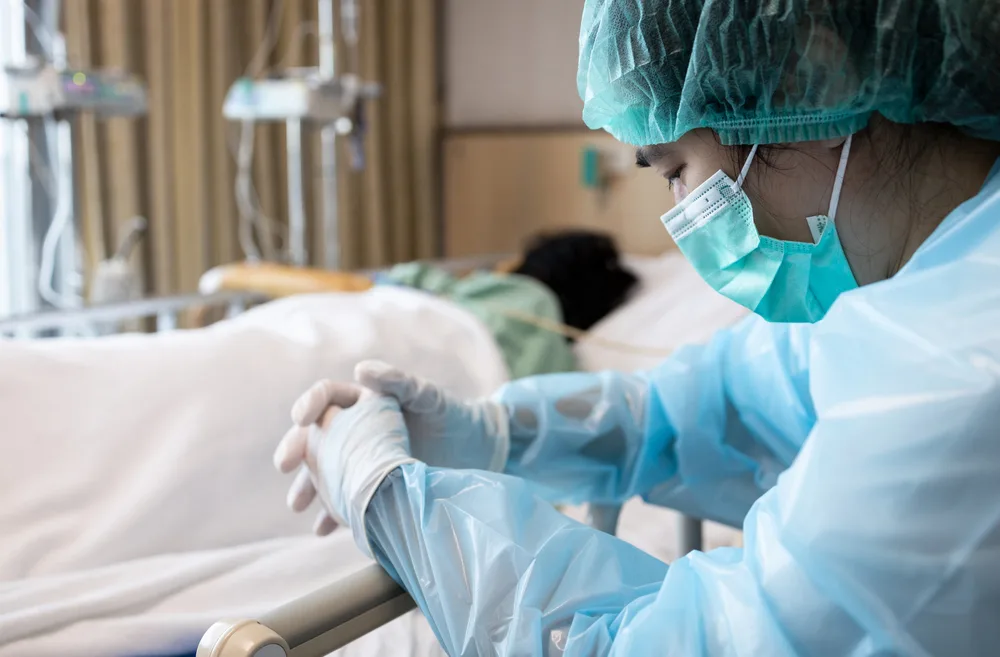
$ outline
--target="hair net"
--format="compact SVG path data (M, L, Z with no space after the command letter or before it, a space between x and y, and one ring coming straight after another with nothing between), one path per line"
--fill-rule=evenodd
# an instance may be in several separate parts
M897 123L939 122L952 124L976 136L1000 140L1000 10L995 0L772 0L761 2L738 0L586 0L581 31L578 89L584 104L584 121L592 128L603 128L622 141L636 145L672 142L696 127L714 128L724 144L778 143L842 137L863 128L874 111Z

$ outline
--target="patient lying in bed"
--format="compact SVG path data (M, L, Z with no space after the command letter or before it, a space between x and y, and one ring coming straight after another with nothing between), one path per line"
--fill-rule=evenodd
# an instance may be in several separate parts
M397 285L425 291L450 301L477 317L491 332L513 378L577 369L571 341L552 327L565 326L580 331L586 331L622 304L638 282L636 276L622 264L620 253L613 239L604 234L585 230L569 230L533 237L518 262L502 266L496 271L475 271L462 276L457 276L431 264L415 262L398 265L371 278L358 275L308 270L277 266L232 265L212 270L202 278L202 292L209 293L225 290L264 291L275 296L325 289L333 291L363 291L374 285ZM264 280L260 273L269 273L270 279Z

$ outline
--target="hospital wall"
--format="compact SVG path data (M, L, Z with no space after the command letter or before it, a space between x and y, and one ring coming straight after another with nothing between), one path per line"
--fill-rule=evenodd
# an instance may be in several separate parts
M492 131L453 132L446 137L443 146L444 193L443 197L445 253L452 256L514 252L535 232L570 227L581 227L613 233L622 249L633 254L655 255L673 246L658 217L673 203L667 183L648 171L638 171L634 164L634 149L621 144L608 135L579 129L530 131L518 128Z
M633 150L603 133L588 131L581 120L582 104L576 92L577 43L582 0L505 0L444 0L443 32L442 174L445 254L455 256L516 250L534 231L577 226L608 231L616 236L625 251L654 255L673 246L658 219L673 203L666 183L650 172L635 169Z
M451 129L490 126L541 126L584 127L580 117L581 104L576 91L577 43L583 0L444 0L443 27L445 34L444 63L444 124Z

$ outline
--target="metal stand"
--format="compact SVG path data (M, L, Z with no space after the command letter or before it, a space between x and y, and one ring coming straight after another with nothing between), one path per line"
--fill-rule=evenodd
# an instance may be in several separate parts
M700 519L687 516L681 516L678 522L678 531L679 557L683 556L693 551L698 551L702 550L703 544L703 525Z
M338 208L339 201L337 171L337 138L336 129L330 124L321 129L322 211L322 232L324 241L323 264L324 268L336 270L340 268L340 242Z
M338 21L332 0L318 0L319 50L319 67L315 69L295 69L263 79L241 78L230 88L222 108L225 118L246 122L281 121L286 127L288 166L289 238L285 247L292 265L303 266L309 262L305 247L307 228L304 205L302 147L303 124L319 126L321 136L322 210L321 238L323 243L318 259L324 268L337 269L341 266L338 212L338 136L349 136L354 147L351 167L363 169L364 103L381 95L381 85L359 79L356 68L358 41L358 6L356 0L340 0L340 16L348 66L337 66L334 42ZM243 249L251 256L248 240ZM241 168L250 166L241 159Z
M615 536L622 508L620 505L611 505L589 504L587 508L587 524L599 530Z
M338 269L340 265L340 244L338 206L339 201L337 171L337 135L335 127L331 124L326 124L321 130L322 214L322 233L324 242L323 267L330 269ZM333 0L319 0L318 6L319 32L319 69L321 76L327 79L333 79L336 74L334 33L335 35L335 22Z
M288 178L288 206L289 251L291 264L301 267L306 265L308 260L305 244L306 223L303 188L303 174L301 121L297 119L290 119L285 122L286 129L287 174Z
M32 211L30 195L23 192L30 187L30 160L27 133L19 122L9 121L0 121L0 130L4 131L5 153L0 154L2 161L2 191L4 207L0 215L2 222L3 252L0 256L0 266L6 269L4 278L9 292L2 313L25 313L38 310L41 304L37 290L37 259L32 222L28 220Z
M53 132L55 157L49 157L54 167L57 199L53 207L49 207L50 223L63 222L62 236L56 250L54 271L53 290L63 302L63 306L70 305L75 308L83 303L82 292L83 261L81 255L82 250L80 240L81 227L79 214L77 210L77 188L75 182L73 156L73 124L71 119L55 120ZM71 304L67 300L75 300Z
M83 305L83 262L73 160L73 122L79 111L93 112L100 116L136 116L146 112L145 88L133 77L117 71L67 69L64 42L58 28L61 3L57 0L29 0L0 6L0 62L6 96L0 99L0 130L3 136L3 150L0 154L0 190L5 205L0 228L0 266L5 268L0 283L6 288L0 296L0 315L29 313L44 308L75 308Z

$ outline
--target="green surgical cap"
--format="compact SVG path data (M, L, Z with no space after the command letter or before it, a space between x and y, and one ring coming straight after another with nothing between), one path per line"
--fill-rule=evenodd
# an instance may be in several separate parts
M864 127L875 111L896 123L951 123L972 135L1000 141L1000 0L764 0L586 0L581 31L578 88L584 103L584 120L589 127L605 129L621 141L639 146L671 142L699 126L715 130L724 144L780 143L843 137Z

